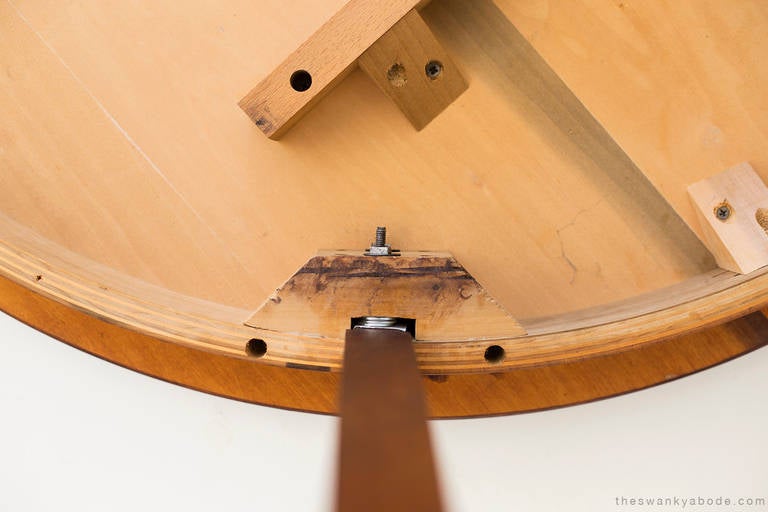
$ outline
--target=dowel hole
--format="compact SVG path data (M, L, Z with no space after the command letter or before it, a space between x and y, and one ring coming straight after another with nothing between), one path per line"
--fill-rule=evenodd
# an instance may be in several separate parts
M261 339L254 338L249 340L246 346L246 351L249 356L256 358L261 358L266 354L267 350L267 345L265 341Z
M505 352L504 348L498 345L492 345L487 348L484 355L486 361L492 364L496 364L500 363L504 360L505 356Z
M387 79L393 87L399 88L404 87L407 83L407 76L405 67L399 63L394 63L389 69L387 73Z
M433 60L429 62L425 67L425 71L426 75L430 80L434 80L438 78L442 73L443 69L443 64L439 61Z
M300 92L304 92L310 89L312 82L312 76L308 71L304 70L298 70L293 73L290 78L290 82L291 86L295 91Z

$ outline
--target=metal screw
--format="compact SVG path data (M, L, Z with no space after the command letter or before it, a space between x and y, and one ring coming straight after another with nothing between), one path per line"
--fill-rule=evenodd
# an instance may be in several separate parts
M441 74L443 70L443 65L440 61L435 60L428 62L425 68L426 75L429 79L434 80L438 78Z
M723 201L723 202L716 206L714 210L714 214L719 220L724 222L728 220L732 216L733 210L731 206L727 201Z

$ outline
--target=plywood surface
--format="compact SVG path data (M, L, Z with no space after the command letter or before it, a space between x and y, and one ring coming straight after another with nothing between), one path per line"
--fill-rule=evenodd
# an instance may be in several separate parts
M0 2L2 33L0 40L0 116L3 120L0 130L0 196L2 200L2 213L88 257L107 263L117 270L154 282L171 286L186 282L188 291L198 290L201 294L230 295L234 304L245 299L233 279L244 268L223 244L222 239L188 200L176 191L173 183L85 86L78 76L40 36L9 2ZM156 265L160 254L167 264ZM158 119L149 111L147 120Z
M469 90L421 132L415 132L401 114L363 73L353 72L279 144L267 140L237 106L237 99L337 10L343 2L298 2L287 10L283 2L223 2L196 4L192 10L170 2L88 1L63 5L47 0L12 1L0 3L0 19L13 37L3 39L0 107L6 120L0 156L12 171L2 175L3 212L51 240L130 275L174 291L239 308L254 309L320 247L364 248L375 225L387 224L394 243L403 249L450 250L505 308L518 318L538 317L603 304L667 286L715 268L712 258L645 180L643 173L663 156L676 170L689 152L686 145L654 144L658 126L670 113L647 108L640 122L617 121L641 109L643 87L628 79L621 87L636 106L624 108L630 101L590 92L601 75L591 68L595 82L581 83L537 33L592 14L609 27L595 41L580 33L587 56L606 51L624 38L617 4L560 3L545 11L521 11L510 3L434 1L421 13L471 83ZM697 113L715 109L732 119L729 138L760 152L759 140L742 138L761 103L745 89L717 90L722 102L691 106ZM657 69L678 66L681 56L656 52L633 68L637 82L656 86ZM711 16L720 42L736 30L724 21L759 8L754 4L715 4ZM743 74L759 64L746 58L760 50L738 43L717 64ZM702 88L712 88L712 68L694 69ZM554 67L553 72L527 43L530 39ZM623 69L617 52L605 67ZM764 27L764 16L752 20L753 31ZM674 15L698 17L680 8ZM740 152L739 160L761 161ZM617 136L617 146L600 124Z
M344 348L343 333L348 325L336 325L341 332L295 332L296 325L249 327L245 325L250 312L174 292L133 278L56 245L0 215L0 228L7 238L0 243L0 274L48 298L132 331L188 347L229 357L255 360L265 365L321 371L341 370ZM417 342L415 349L420 369L428 374L496 373L543 364L551 364L642 349L645 345L721 324L763 308L768 304L768 273L760 272L747 276L724 273L701 277L655 293L650 297L638 296L632 301L573 315L559 316L549 320L527 321L521 325L528 335L504 329L493 338L454 339L455 332L447 331L436 340ZM416 319L417 333L421 323L430 319L419 314ZM325 314L321 321L331 323L339 319ZM440 297L429 282L430 297ZM415 293L409 286L401 289L407 296ZM13 314L25 313L10 309Z
M768 32L768 10L763 0L639 1L563 0L559 1L539 0L524 2L497 0L498 5L595 116L694 230L699 230L694 210L687 196L687 185L716 174L744 161L750 162L764 180L768 179L768 97L764 92L768 77L764 42Z

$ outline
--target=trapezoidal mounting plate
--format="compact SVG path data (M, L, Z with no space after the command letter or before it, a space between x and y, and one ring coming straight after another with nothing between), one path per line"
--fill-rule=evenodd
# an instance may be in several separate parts
M525 329L488 294L485 289L448 253L424 252L408 252L395 256L370 256L354 251L323 251L311 259L282 286L252 315L245 325L259 329L341 341L353 318L369 316L408 318L416 321L415 341L461 342L506 339L525 335Z

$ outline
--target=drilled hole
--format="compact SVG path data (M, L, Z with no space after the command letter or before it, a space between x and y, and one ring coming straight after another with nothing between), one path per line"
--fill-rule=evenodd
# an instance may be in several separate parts
M387 78L390 83L393 87L399 88L405 86L407 83L407 76L405 67L401 63L396 63L391 66L387 73Z
M492 345L487 348L484 355L486 361L493 364L500 363L504 360L505 356L505 350L500 346L496 345Z
M312 82L312 76L308 71L304 70L299 70L294 72L291 76L290 81L291 86L294 90L298 92L302 92L306 91L311 88Z
M429 79L434 80L438 78L442 73L443 69L443 65L440 61L434 60L428 63L425 67L425 71L426 75Z
M246 351L249 356L257 358L263 357L267 351L267 345L265 341L261 339L254 339L249 340L246 346Z

